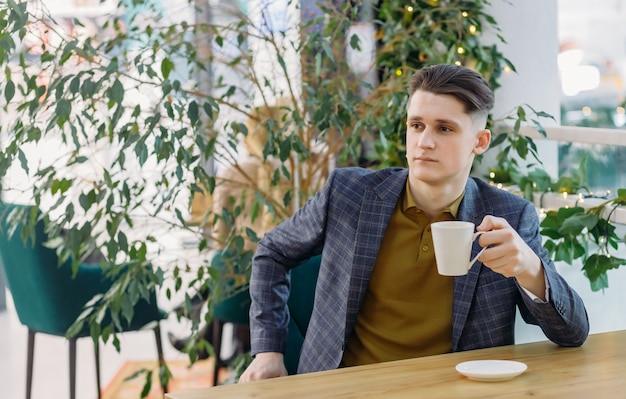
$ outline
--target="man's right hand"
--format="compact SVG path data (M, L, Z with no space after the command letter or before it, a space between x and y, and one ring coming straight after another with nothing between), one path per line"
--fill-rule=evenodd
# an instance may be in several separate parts
M285 376L288 374L284 364L284 357L282 353L276 352L266 352L262 353L258 353L239 379L239 383L242 383L278 377Z

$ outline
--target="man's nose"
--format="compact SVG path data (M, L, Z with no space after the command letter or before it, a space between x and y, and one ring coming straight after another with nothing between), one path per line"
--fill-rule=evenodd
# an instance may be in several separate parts
M421 147L428 148L432 148L434 145L434 135L431 128L426 128L419 137L418 144Z

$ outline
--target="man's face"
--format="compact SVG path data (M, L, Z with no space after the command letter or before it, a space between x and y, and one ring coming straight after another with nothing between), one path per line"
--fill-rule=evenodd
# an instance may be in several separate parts
M449 95L440 95L418 90L411 98L407 108L407 131L406 135L407 151L407 158L409 166L411 183L417 185L423 183L442 186L449 185L464 185L471 168L474 156L483 153L488 147L491 135L489 131L484 128L484 121L479 118L474 118L465 112L463 103L453 96Z

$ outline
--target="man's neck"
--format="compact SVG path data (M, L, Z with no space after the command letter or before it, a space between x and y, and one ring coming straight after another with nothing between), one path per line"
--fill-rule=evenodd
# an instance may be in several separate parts
M465 188L465 185L459 186L461 185L434 185L423 182L416 182L410 181L409 184L412 196L418 208L424 211L429 218L433 219L439 215L462 194Z

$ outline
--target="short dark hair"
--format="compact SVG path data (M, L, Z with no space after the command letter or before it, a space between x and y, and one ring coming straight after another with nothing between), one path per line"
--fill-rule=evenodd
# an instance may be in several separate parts
M481 116L487 118L489 111L493 106L494 102L494 95L487 81L477 72L469 68L452 64L441 64L439 65L427 66L417 71L411 79L409 83L409 96L412 96L415 92L419 90L441 95L452 95L461 101L465 106L466 112L471 115Z

